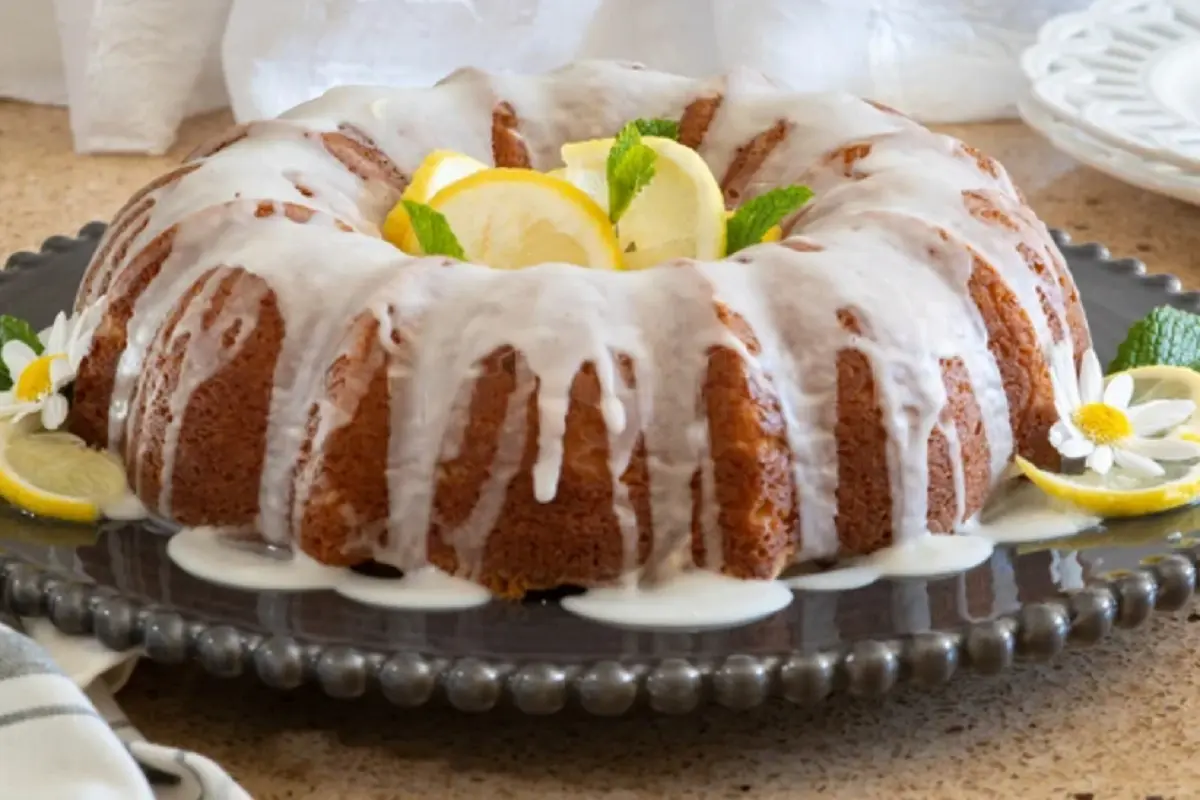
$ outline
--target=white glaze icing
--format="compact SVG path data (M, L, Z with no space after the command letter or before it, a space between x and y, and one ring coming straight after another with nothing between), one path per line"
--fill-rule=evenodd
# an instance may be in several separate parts
M882 549L867 556L847 561L828 570L787 578L786 583L793 589L807 591L847 591L866 586L882 579L933 578L967 571L991 558L996 546L1066 538L1101 524L1101 518L1059 503L1024 481L1012 481L1000 489L978 517L988 521L968 520L957 535L928 535Z
M790 588L807 591L843 591L868 585L884 578L902 579L943 577L971 569L987 560L995 547L991 540L975 535L927 535L892 546L883 548L871 554L823 572L789 578L785 581Z
M581 595L564 598L561 602L563 608L583 618L619 627L663 630L680 629L693 630L734 627L762 619L787 607L793 599L793 593L780 581L751 581L735 579L704 570L687 570L658 585L647 587L628 585L590 590Z
M103 503L100 510L103 518L116 521L134 521L147 519L147 512L145 506L132 492L125 492L118 497Z
M1042 224L1028 212L1002 169L983 170L955 141L845 94L785 94L746 74L700 82L604 62L585 62L542 76L493 76L462 69L432 89L340 88L270 121L250 125L242 139L202 159L194 171L151 195L156 205L112 268L118 281L152 239L178 224L171 254L135 306L109 409L110 445L121 453L125 431L139 428L139 400L155 398L168 408L157 497L134 485L155 515L171 517L173 458L191 392L237 355L256 323L261 293L271 290L286 325L271 404L256 526L267 541L289 548L314 486L301 477L288 487L314 402L320 411L309 457L319 465L328 436L351 419L365 385L333 407L319 389L327 369L346 351L346 333L365 311L378 321L391 379L386 537L374 557L414 575L430 568L426 551L438 465L459 450L479 361L505 344L523 356L490 473L467 520L443 535L455 548L462 578L476 575L528 434L523 402L536 387L538 436L533 478L537 500L549 503L558 493L568 397L576 374L586 362L596 369L627 576L643 571L656 580L721 568L722 538L707 420L699 392L713 346L729 347L777 394L799 497L800 562L837 553L836 357L846 348L862 352L873 370L888 446L894 547L873 556L868 569L910 574L914 558L929 556L948 571L985 559L991 540L983 535L931 538L926 530L929 437L939 430L950 445L958 527L967 523L958 431L944 421L943 359L961 359L981 413L996 483L1013 455L1008 403L982 318L968 291L973 252L986 259L1018 300L1045 349L1052 341L1050 314L1064 321L1067 307L1057 284L1035 274L1017 252L1024 244L1053 266L1062 263ZM679 118L691 101L718 92L724 96L699 150L719 177L751 138L783 120L789 133L749 180L744 196L798 181L813 186L817 196L791 233L823 248L814 252L772 245L750 248L734 260L616 274L551 263L511 273L408 256L375 237L396 189L356 176L324 148L319 134L350 129L367 136L407 175L436 147L491 161L493 107L511 104L533 168L556 168L561 142L606 136L635 117ZM638 526L622 476L640 435L646 447L653 533L648 564L638 564ZM220 278L206 279L169 337L159 328L189 290L215 267L239 266L263 282L237 293L210 322L202 318ZM189 357L175 384L145 368L187 336ZM700 527L708 560L692 564L692 475L701 474ZM716 317L716 301L742 316L760 346L754 354ZM963 193L982 195L1014 221L1014 231L973 216ZM872 145L850 176L826 154L861 141ZM832 311L852 308L865 330L847 333ZM284 219L284 202L316 211L303 225ZM128 453L132 475L143 477L150 453ZM636 388L627 385L618 365L624 355L635 364ZM79 297L80 306L110 302L95 286ZM269 202L273 216L255 216L260 201Z
M1049 508L1039 494L1019 490L1004 495L1002 507L993 511L994 523L974 526L975 534L930 535L881 549L870 555L824 571L773 581L744 581L697 569L674 572L658 582L639 582L634 576L617 586L592 589L560 601L564 609L585 619L631 629L696 630L735 627L755 622L789 606L793 590L820 593L851 591L884 579L898 580L893 607L903 609L903 628L918 631L927 581L967 571L990 559L1003 607L1008 608L1016 597L1011 567L994 550L995 546L1072 535L1093 526L1095 520L1074 510ZM176 533L168 542L168 556L176 565L193 576L227 586L256 591L297 591L328 590L365 604L403 610L446 611L466 609L487 603L491 597L481 586L427 566L400 579L373 578L318 563L299 552L245 545L211 528L189 528ZM959 586L959 605L968 617L965 584ZM832 619L806 621L829 628ZM1053 569L1063 562L1056 556Z
M183 570L194 577L224 586L259 592L286 592L328 590L361 603L390 608L433 612L461 610L486 604L492 598L486 589L465 579L452 577L429 566L398 579L380 579L357 574L349 570L320 564L298 551L268 555L264 549L228 543L218 529L198 527L182 529L170 538L167 545L167 556Z
M1056 500L1043 493L1029 482L1015 481L1004 486L979 517L963 527L964 531L1000 543L1014 544L1063 538L1097 526L1103 521L1100 517Z

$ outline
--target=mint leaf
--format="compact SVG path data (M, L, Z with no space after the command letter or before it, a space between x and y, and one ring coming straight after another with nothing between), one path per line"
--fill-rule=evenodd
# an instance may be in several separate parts
M639 119L632 122L641 136L652 136L666 138L678 141L680 133L680 124L676 121L665 119Z
M636 196L654 177L657 154L649 147L643 143L636 123L629 123L618 134L608 156L606 168L609 199L609 215L612 222L617 223Z
M423 254L433 256L447 256L461 260L466 260L466 255L444 215L428 205L409 200L403 200L404 206Z
M1131 327L1108 369L1109 373L1117 372L1136 367L1157 365L1180 366L1200 369L1200 316L1167 305L1155 309Z
M771 190L748 201L737 209L726 222L727 254L732 254L751 245L758 244L770 229L781 222L784 218L806 204L814 193L806 186L788 186Z
M9 341L21 341L28 345L38 354L42 354L44 348L36 332L28 323L21 319L5 315L0 315L0 348ZM13 379L7 367L0 360L0 391L7 391L13 387Z

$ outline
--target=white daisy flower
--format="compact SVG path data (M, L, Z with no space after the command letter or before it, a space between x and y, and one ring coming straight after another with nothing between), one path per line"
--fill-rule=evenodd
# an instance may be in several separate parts
M1157 477L1166 473L1159 462L1200 459L1200 444L1166 435L1192 417L1197 407L1192 400L1155 400L1130 407L1134 385L1132 377L1124 373L1115 375L1106 386L1097 356L1090 348L1084 355L1078 377L1070 346L1055 346L1051 361L1051 375L1059 420L1050 431L1050 441L1065 459L1085 459L1087 468L1101 475L1107 474L1114 464L1130 472L1146 477Z
M71 319L61 312L52 326L38 336L43 349L39 355L28 343L15 340L7 342L0 350L0 357L12 378L13 386L9 391L0 392L0 418L12 418L14 422L39 414L42 428L55 431L65 423L70 405L60 391L74 381L80 364L90 348L91 339L99 320L98 305Z

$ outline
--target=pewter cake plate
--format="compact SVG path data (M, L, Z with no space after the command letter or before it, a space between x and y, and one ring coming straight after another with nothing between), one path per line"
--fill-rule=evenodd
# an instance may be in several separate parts
M269 686L285 689L313 681L334 697L381 696L408 708L443 699L460 710L480 712L508 703L528 713L549 714L575 704L594 714L620 714L641 703L663 712L682 713L713 701L729 708L751 708L777 695L798 703L816 703L837 692L880 697L904 681L937 686L964 669L1001 673L1020 659L1050 659L1068 645L1097 642L1117 627L1138 627L1154 611L1184 608L1195 591L1200 523L1199 506L1168 514L1128 521L1047 545L998 549L990 561L962 575L932 580L884 581L852 591L797 594L791 606L760 622L729 630L689 633L630 632L567 615L552 596L449 613L398 611L359 605L329 592L256 593L208 584L177 569L166 556L166 536L137 525L72 526L34 519L0 507L0 606L20 615L45 616L66 633L94 636L114 648L140 647L153 660L177 664L194 659L215 676L255 673ZM1100 245L1075 246L1056 234L1078 282L1101 361L1108 361L1131 323L1162 303L1200 312L1200 295L1181 292L1177 278L1146 275L1143 265L1133 260L1112 260ZM38 253L17 253L0 274L0 312L20 315L41 329L68 306L105 226L93 222L73 238L52 237Z

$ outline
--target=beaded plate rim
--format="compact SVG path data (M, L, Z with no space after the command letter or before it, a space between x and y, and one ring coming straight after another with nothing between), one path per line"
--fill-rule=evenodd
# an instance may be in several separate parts
M598 716L619 716L641 705L666 714L688 713L711 703L733 710L749 710L778 697L800 705L815 705L839 693L878 699L904 683L934 689L964 670L995 675L1022 661L1049 661L1068 647L1091 645L1105 639L1115 630L1141 627L1155 610L1176 611L1187 606L1196 592L1198 549L1165 554L1147 566L1093 581L1081 589L1049 601L1026 603L1016 613L951 631L932 631L901 638L860 640L835 649L765 655L730 654L714 659L684 658L609 660L564 664L544 662L517 663L477 657L433 657L414 652L387 652L344 645L317 645L284 635L266 635L225 624L212 624L120 595L116 589L82 582L26 562L18 555L0 553L0 614L47 618L62 633L92 637L113 649L139 648L149 660L172 665L195 661L215 677L233 677L249 673L276 690L314 684L331 697L348 699L379 695L398 707L416 708L441 699L460 711L479 713L507 705L530 715L551 715L573 706ZM1051 231L1068 260L1088 262L1161 293L1170 305L1200 312L1200 292L1185 292L1176 276L1147 273L1143 262L1130 258L1113 259L1105 246L1096 243L1072 244L1067 233ZM55 236L45 240L39 253L19 252L10 257L0 275L0 288L62 254L96 246L106 226L95 221L83 227L75 238Z

